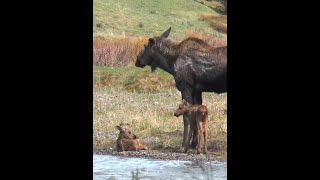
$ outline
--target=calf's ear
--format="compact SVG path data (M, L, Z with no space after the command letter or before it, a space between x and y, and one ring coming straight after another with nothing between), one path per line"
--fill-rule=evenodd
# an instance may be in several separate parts
M117 124L116 128L121 131L122 129L122 127L118 125Z

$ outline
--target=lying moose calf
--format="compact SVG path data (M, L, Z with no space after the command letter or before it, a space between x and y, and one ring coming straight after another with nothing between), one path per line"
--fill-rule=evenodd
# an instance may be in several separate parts
M177 118L178 117L185 114L188 116L190 122L190 126L189 135L187 140L187 144L185 147L185 153L187 152L189 145L191 139L195 128L198 133L197 134L198 144L196 145L197 153L198 154L200 154L201 144L201 137L203 134L204 138L204 153L207 154L207 147L208 127L208 114L207 107L203 105L193 105L183 100L174 114Z
M146 150L151 150L148 147L140 143L135 134L134 134L129 130L120 124L120 126L116 126L117 128L120 132L118 136L117 143L117 151L129 151Z

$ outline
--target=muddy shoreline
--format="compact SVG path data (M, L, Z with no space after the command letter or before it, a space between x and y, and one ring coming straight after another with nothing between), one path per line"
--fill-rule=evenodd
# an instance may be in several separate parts
M209 151L208 154L197 154L196 155L195 150L191 149L187 153L183 153L183 149L181 148L170 148L158 150L149 150L131 151L117 152L115 148L111 148L107 150L97 150L93 151L93 154L104 155L110 155L122 157L128 157L143 158L148 159L169 160L173 160L194 161L208 161L206 162L214 161L225 162L227 161L226 156L227 155L223 155Z

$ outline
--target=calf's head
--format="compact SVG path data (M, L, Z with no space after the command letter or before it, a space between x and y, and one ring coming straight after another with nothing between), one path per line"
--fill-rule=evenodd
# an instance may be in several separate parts
M122 125L118 125L116 126L119 131L120 131L119 138L130 139L137 139L137 136L131 132L128 128Z
M183 99L182 102L176 110L174 114L174 116L178 117L182 115L187 112L191 104L187 102Z

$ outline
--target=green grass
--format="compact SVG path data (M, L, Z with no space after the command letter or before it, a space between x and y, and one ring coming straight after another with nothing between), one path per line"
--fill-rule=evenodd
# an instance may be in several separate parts
M117 136L119 132L115 127L121 123L129 123L133 132L139 137L141 142L154 149L160 149L168 147L181 147L183 128L183 122L182 117L178 118L172 115L181 101L181 93L175 88L173 77L169 74L159 69L154 73L150 73L150 69L145 68L143 69L132 66L128 67L119 67L115 68L109 67L98 67L94 66L94 80L96 83L94 87L93 110L93 131L94 139L93 149L98 150L102 149L115 148ZM218 154L226 159L227 137L227 118L225 112L227 101L227 94L203 93L203 104L207 106L209 111L209 127L208 150ZM109 84L99 80L107 75L111 77ZM171 86L161 87L161 84L171 83ZM126 81L138 86L127 86ZM157 83L154 84L153 78L157 78Z
M117 36L121 35L134 36L148 36L148 37L160 35L171 26L172 28L171 37L180 37L186 30L200 30L208 27L207 23L203 21L199 21L197 17L199 14L216 15L220 15L212 9L193 0L114 0L93 0L93 30L94 36ZM213 31L213 33L219 35L220 33Z
M133 66L123 67L114 67L98 66L94 66L93 72L93 80L95 88L100 88L107 89L110 91L114 90L115 91L124 91L138 93L154 93L158 92L171 91L175 89L175 85L173 77L169 74L163 70L159 69L152 74L150 68L138 68Z

